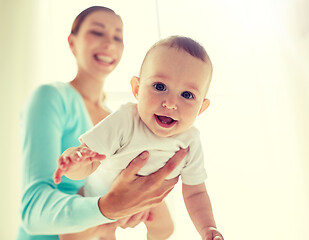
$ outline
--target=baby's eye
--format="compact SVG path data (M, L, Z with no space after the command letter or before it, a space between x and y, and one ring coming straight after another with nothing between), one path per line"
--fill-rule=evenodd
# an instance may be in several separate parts
M183 92L182 92L181 96L187 99L191 99L195 97L194 96L191 92L187 91Z
M166 86L162 83L156 83L153 85L156 90L161 91L165 91L166 90Z

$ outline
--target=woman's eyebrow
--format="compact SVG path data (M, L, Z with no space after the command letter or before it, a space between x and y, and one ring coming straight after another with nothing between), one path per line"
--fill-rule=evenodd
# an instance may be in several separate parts
M97 22L93 22L92 25L95 25L100 27L105 28L105 25L101 23Z
M107 27L102 23L98 22L93 22L92 25L95 25L100 27L104 29ZM118 32L122 32L122 28L116 28L117 33Z

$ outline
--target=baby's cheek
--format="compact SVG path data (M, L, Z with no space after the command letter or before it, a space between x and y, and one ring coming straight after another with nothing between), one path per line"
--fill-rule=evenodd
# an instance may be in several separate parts
M189 110L185 113L184 120L184 124L186 128L190 128L194 123L197 116L197 115L196 111L189 111Z

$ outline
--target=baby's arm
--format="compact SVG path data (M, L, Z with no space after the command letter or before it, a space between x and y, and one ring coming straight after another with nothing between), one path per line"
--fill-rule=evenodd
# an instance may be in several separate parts
M197 185L189 185L183 184L183 196L186 207L189 214L196 228L200 234L203 240L223 240L223 238L219 231L217 230L213 214L210 200L204 183Z
M58 159L58 167L54 174L54 182L57 184L61 182L61 176L65 175L68 179L77 180L84 179L96 170L99 165L101 160L105 159L105 155L97 154L99 153L94 152L88 148L86 144L82 143L79 147L73 147L66 149Z

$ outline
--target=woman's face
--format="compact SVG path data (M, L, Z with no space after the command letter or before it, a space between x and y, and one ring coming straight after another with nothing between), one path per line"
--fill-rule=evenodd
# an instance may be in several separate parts
M114 70L121 58L124 46L123 41L123 26L121 18L117 15L111 12L103 11L97 11L90 14L86 17L81 25L79 30L76 35L71 34L69 37L69 43L72 51L77 61L79 74L85 74L90 75L95 78L103 78Z

